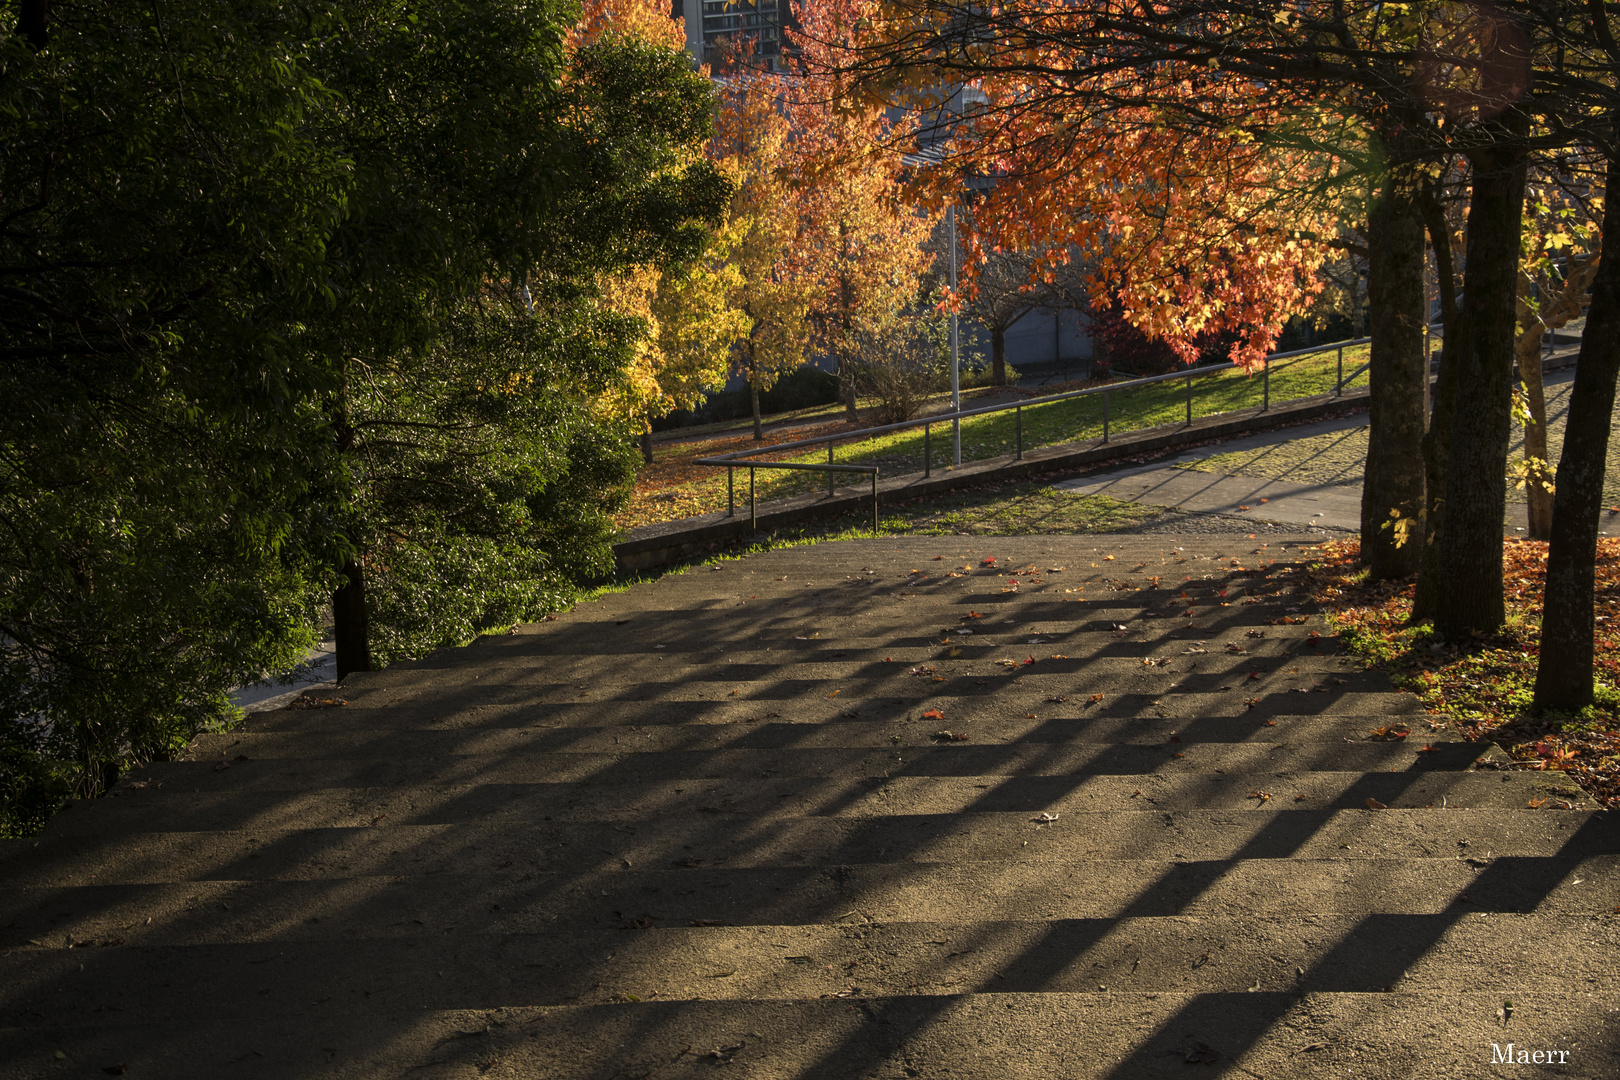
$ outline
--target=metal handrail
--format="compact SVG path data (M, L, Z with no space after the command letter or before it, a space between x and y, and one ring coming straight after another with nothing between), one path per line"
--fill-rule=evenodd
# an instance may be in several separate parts
M874 529L878 526L877 495L878 466L837 464L832 461L834 442L841 440L869 439L879 434L916 427L924 428L924 476L931 476L931 425L1009 410L1016 412L1016 460L1022 460L1022 409L1098 394L1103 395L1103 443L1109 442L1109 402L1111 393L1143 385L1178 379L1187 380L1186 424L1192 424L1192 382L1195 377L1237 369L1239 365L1229 362L1223 364L1191 367L1186 371L1145 377L1055 394L1023 401L936 414L912 420L749 449L694 460L692 464L723 467L728 469L728 517L735 516L734 470L746 466L750 471L750 525L756 526L754 469L763 468L828 472L829 478L828 495L834 494L833 472L865 472L870 474ZM1269 375L1273 361L1323 353L1338 349L1337 378L1332 394L1341 397L1344 385L1366 371L1369 365L1364 363L1346 378L1343 369L1344 349L1370 342L1370 336L1268 355L1262 371L1263 397L1262 411L1269 411ZM826 443L829 463L744 461L754 456L816 446Z

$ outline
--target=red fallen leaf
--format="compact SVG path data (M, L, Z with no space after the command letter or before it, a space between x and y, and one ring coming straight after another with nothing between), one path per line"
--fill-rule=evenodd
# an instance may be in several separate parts
M1036 663L1036 659L1031 655L1024 663L1025 666L1032 665Z
M1270 499L1262 497L1260 501L1262 503L1268 503Z
M964 620L980 619L985 617L984 614L975 612L970 612L960 617Z
M996 563L996 558L992 556L981 560L980 566L992 566Z
M1305 644L1309 646L1317 646L1321 639L1320 633L1313 631L1308 634Z
M946 557L942 556L935 556L931 558L934 561L941 561Z
M1429 744L1426 744L1417 751L1423 753L1430 753L1437 752L1437 748Z
M1092 703L1096 703L1102 701L1103 697L1101 693L1090 695L1089 702Z
M1370 738L1388 741L1402 741L1410 735L1410 728L1391 724L1382 726L1369 731Z
M944 716L943 712L937 708L925 711L922 715L922 719L928 719L943 720Z
M1246 505L1239 505L1238 508L1241 511L1246 511L1250 509L1250 507Z
M1254 681L1258 680L1263 676L1258 672L1251 671L1247 677L1249 681Z
M1185 758L1185 752L1178 752L1173 755L1173 757L1178 758Z

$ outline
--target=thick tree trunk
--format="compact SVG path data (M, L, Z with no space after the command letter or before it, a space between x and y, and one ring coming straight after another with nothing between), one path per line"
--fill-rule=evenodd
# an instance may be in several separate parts
M1617 376L1620 372L1620 266L1607 259L1598 267L1572 391L1561 458L1558 467L1544 597L1544 609L1533 707L1539 710L1577 711L1593 703L1594 593L1596 545ZM1620 235L1620 165L1609 163L1603 233L1606 238Z
M647 422L641 434L640 445L642 455L645 464L650 465L654 463L652 447L652 431L650 422Z
M1455 416L1448 466L1434 624L1441 636L1452 640L1497 629L1505 617L1502 569L1506 458L1511 432L1512 371L1516 333L1516 293L1527 154L1521 144L1528 122L1515 108L1497 125L1498 144L1472 156L1473 171L1467 240L1467 284L1464 303L1469 330L1465 349L1456 357Z
M757 381L751 379L749 383L753 424L753 437L755 441L763 441L760 393Z
M846 408L846 418L852 425L859 426L860 420L856 404L856 391L853 364L841 357L838 364L839 392L840 398Z
M1541 334L1538 326L1535 334L1521 334L1516 344L1515 362L1531 419L1524 427L1524 453L1527 458L1548 463L1546 411L1541 354ZM1553 496L1546 486L1551 477L1535 470L1533 462L1525 486L1529 537L1538 540L1550 540L1552 523ZM1528 285L1528 280L1522 280L1521 285Z
M1422 446L1425 475L1425 510L1420 564L1411 618L1414 623L1433 619L1438 591L1439 569L1439 542L1442 531L1445 484L1454 411L1457 364L1455 357L1462 351L1466 333L1465 320L1456 303L1456 283L1451 259L1450 234L1443 207L1432 187L1424 193L1423 208L1430 245L1435 254L1437 287L1444 330L1441 346L1440 368L1432 393L1431 411Z
M1424 231L1416 200L1416 178L1409 167L1393 167L1382 196L1370 214L1367 237L1369 256L1369 310L1371 314L1369 449L1362 495L1361 558L1375 580L1407 577L1417 571L1422 552L1418 525L1424 509L1424 479L1422 441L1425 431L1424 398Z
M1005 327L999 324L992 324L991 331L992 366L991 385L1001 387L1007 385L1005 352L1006 350Z
M369 645L369 622L365 586L362 567L353 559L345 560L341 571L343 582L333 595L337 676L340 681L352 672L373 670Z

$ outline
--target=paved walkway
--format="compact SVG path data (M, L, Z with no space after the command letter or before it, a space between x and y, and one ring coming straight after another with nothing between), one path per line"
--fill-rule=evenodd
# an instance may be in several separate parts
M1359 471L1352 484L1330 482L1298 483L1239 473L1209 472L1185 467L1210 457L1207 446L1165 462L1085 476L1056 483L1055 488L1080 494L1093 494L1192 512L1242 515L1260 521L1348 530L1359 530L1361 493ZM1351 416L1288 428L1221 443L1218 449L1229 454L1286 444L1307 437L1365 429L1368 420L1365 412Z
M1620 836L1609 817L1559 776L1512 771L1340 656L1295 585L1293 542L1159 537L892 538L778 551L641 585L520 632L344 683L346 706L259 713L233 733L199 738L182 760L145 767L105 799L64 811L38 840L0 844L0 1077L777 1078L1406 1078L1613 1077L1620 1052L1614 958L1620 948ZM1492 1066L1493 1046L1512 1044L1568 1064Z

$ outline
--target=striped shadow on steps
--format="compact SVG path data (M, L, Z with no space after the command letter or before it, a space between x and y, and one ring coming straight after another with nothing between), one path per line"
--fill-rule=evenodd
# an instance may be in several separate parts
M1608 816L1558 778L1515 771L1342 658L1293 585L1293 545L1237 549L1229 538L871 540L770 553L641 585L548 623L346 683L349 708L269 713L132 778L115 797L66 810L38 840L0 847L0 1078L66 1075L317 1077L976 1077L1007 1078L1615 1076L1620 840ZM1492 1044L1567 1053L1563 1065L1492 1066ZM1368 737L1392 722L1412 732L1403 742Z

